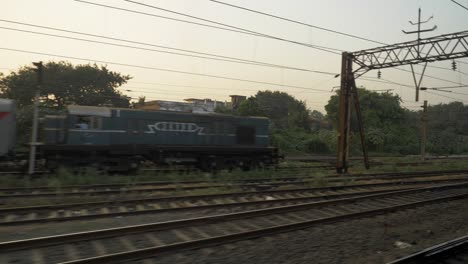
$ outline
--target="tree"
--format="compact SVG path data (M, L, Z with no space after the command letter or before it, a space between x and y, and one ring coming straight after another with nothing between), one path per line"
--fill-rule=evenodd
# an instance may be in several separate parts
M285 129L296 128L309 130L309 117L305 102L297 100L292 96L284 92L274 91L260 91L254 96L260 108L263 112L272 122L275 129Z
M240 103L240 104L237 110L240 116L265 116L265 114L262 110L256 98L254 97L249 97L248 99Z
M75 66L68 62L61 61L44 63L43 84L40 90L40 95L45 105L60 109L64 108L68 104L90 105L94 106L109 105L120 107L129 107L129 98L120 93L116 88L127 82L132 77L108 70L106 66L99 67L95 64L79 65ZM5 76L0 79L0 93L2 97L6 97L15 100L19 108L32 104L37 84L37 74L32 66L24 66L17 71Z
M361 87L358 91L367 144L371 150L390 152L398 152L408 154L417 152L419 147L419 122L413 120L414 116L400 106L400 97L391 93L379 93L368 90ZM338 125L339 115L339 97L337 93L331 97L325 108L327 112L327 117L334 125L336 130ZM354 110L351 119L351 130L354 135L358 132L357 120Z
M314 110L311 112L310 113L310 117L315 120L320 121L322 121L325 117L320 111Z
M136 108L144 106L146 99L146 97L144 96L140 96L139 95L138 100L137 102L132 102L131 105L132 108Z

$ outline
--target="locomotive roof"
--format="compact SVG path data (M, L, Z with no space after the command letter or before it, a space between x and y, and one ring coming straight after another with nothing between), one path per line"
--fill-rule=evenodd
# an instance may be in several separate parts
M13 111L15 107L15 103L14 101L10 99L6 99L0 98L0 111Z
M95 116L112 117L112 110L128 111L143 112L149 113L153 112L160 113L168 113L185 115L208 116L226 117L237 118L249 118L264 119L268 119L267 117L245 116L240 117L227 114L213 113L204 114L202 113L195 113L174 111L158 110L149 110L135 109L125 108L103 107L92 106L72 105L68 105L68 112L73 115L86 115Z
M75 105L69 105L68 107L68 111L70 114L77 115L89 115L96 116L111 117L111 109L106 107L87 106Z

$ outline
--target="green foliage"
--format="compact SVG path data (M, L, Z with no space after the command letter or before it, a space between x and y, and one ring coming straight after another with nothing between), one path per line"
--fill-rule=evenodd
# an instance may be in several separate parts
M441 104L428 107L428 124L427 128L428 134L428 140L427 151L436 154L460 154L468 152L468 107L459 102L453 102L448 104Z
M255 96L259 106L263 112L272 122L272 127L275 129L294 129L298 128L300 129L309 130L309 117L305 102L297 100L292 96L284 92L274 91L259 91Z
M115 89L128 81L132 77L110 71L104 66L98 67L96 64L92 65L73 65L67 62L60 62L49 62L44 64L43 83L40 89L40 95L45 105L60 109L69 104L74 104L98 106L103 105L111 105L121 107L129 107L129 99ZM17 71L5 76L0 79L0 93L2 97L10 98L15 100L19 108L32 104L35 92L37 88L37 74L34 67L30 66L24 66Z
M241 103L240 104L237 110L240 116L265 116L265 114L262 109L262 108L255 97L249 97L249 98Z
M276 146L284 152L289 153L293 153L326 154L333 154L336 150L336 143L337 135L335 131L323 130L315 132L307 132L303 130L277 130L272 133L271 137L271 141L272 145Z
M361 108L366 140L369 150L382 153L386 152L406 154L416 154L419 150L419 114L408 111L400 106L400 96L389 93L379 93L367 90L359 87L358 91ZM337 93L331 97L328 103L325 107L327 111L327 117L333 124L336 130L338 126L339 114L339 97ZM360 145L357 122L355 111L352 111L351 122L351 150L356 153L360 153Z
M236 115L238 114L234 109L227 107L223 105L222 106L218 105L215 109L214 111L217 113L224 114Z

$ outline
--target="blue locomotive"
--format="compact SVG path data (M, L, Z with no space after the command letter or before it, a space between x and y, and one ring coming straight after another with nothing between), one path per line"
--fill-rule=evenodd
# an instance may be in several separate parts
M65 165L87 165L91 164L109 170L119 171L137 168L141 162L148 161L157 165L180 164L193 165L203 170L212 170L239 167L245 169L278 163L278 153L277 148L269 147L268 129L269 119L262 117L245 117L217 114L199 114L183 112L159 111L154 111L71 105L65 115L52 115L46 116L43 122L43 143L40 147L40 152L46 160L49 168L54 168Z

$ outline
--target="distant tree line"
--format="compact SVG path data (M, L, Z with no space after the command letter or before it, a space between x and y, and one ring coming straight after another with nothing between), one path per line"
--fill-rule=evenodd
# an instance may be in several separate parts
M249 98L240 104L237 110L218 108L216 111L244 116L264 116L271 119L271 127L270 131L272 143L284 151L291 153L296 152L322 154L332 154L336 153L337 132L339 116L339 98L338 94L331 96L326 106L326 116L317 110L311 111L307 109L305 103L284 92L260 91L255 95ZM391 93L378 93L362 88L358 89L364 124L366 141L369 150L373 152L406 155L419 153L421 140L420 117L420 111L411 111L401 106L401 98ZM458 102L453 102L448 104L441 104L428 107L427 151L434 154L455 154L468 153L468 107ZM351 154L359 154L361 149L356 116L354 111L351 118ZM328 123L329 126L316 126L317 123Z

